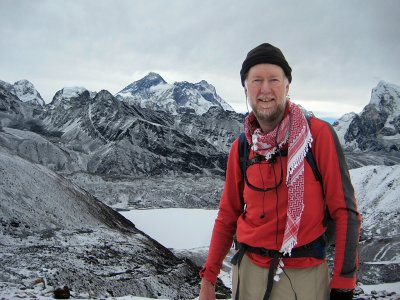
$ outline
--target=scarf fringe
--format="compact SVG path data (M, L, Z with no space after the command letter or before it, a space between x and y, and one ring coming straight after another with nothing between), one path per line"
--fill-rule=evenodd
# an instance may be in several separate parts
M288 168L286 182L287 186L290 186L292 181L296 180L296 178L291 179L294 170L299 167L304 160L308 152L312 145L313 139L311 135L310 131L308 131L305 141L301 148L302 148L299 152L295 154L294 159L293 157L289 163L288 161ZM300 174L304 174L304 167L300 172Z
M282 245L280 252L284 255L288 254L287 255L291 256L291 252L294 247L297 243L297 237L291 236L288 241L287 241L283 244Z

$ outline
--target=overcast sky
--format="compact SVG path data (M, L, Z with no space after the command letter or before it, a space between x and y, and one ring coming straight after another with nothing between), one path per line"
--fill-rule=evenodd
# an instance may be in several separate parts
M248 51L264 42L270 42L281 49L293 70L293 79L290 89L291 99L322 117L339 117L352 110L358 114L369 101L371 91L381 79L400 86L400 0L335 0L289 1L177 0L67 0L0 0L0 80L12 83L21 79L27 79L33 83L46 102L50 102L55 93L64 87L81 86L93 91L105 89L114 94L150 72L157 72L169 83L180 81L198 82L204 79L216 87L217 93L238 112L246 111L245 99L239 76L241 65Z

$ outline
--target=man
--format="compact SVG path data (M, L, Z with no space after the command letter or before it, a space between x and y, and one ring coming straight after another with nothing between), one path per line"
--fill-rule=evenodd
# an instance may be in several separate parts
M246 159L248 163L244 173L241 167L238 138L232 145L228 160L225 185L213 231L207 261L200 272L201 280L200 300L215 299L215 283L224 259L230 248L235 237L238 250L233 259L233 299L238 300L268 299L273 300L319 300L352 299L358 261L358 241L361 219L357 209L354 193L345 159L336 134L330 125L314 117L307 120L302 110L288 98L289 86L292 80L291 69L282 52L272 45L264 43L250 51L243 63L240 75L246 98L252 110L245 119L244 130L246 139L251 149ZM335 256L333 274L329 281L325 253L325 210L326 206L336 226ZM308 151L312 151L323 184L316 179L312 167L305 158Z

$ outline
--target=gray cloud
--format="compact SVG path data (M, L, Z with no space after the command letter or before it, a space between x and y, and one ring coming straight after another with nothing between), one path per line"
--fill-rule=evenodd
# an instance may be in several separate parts
M106 89L114 93L151 71L159 72L167 81L199 81L204 79L215 85L218 93L238 110L245 110L244 98L239 79L239 70L246 53L252 48L263 42L267 41L281 48L293 69L292 99L308 102L313 110L323 115L341 116L339 106L359 110L368 103L371 89L382 79L400 85L400 39L400 3L396 0L306 1L239 1L194 1L174 0L170 1L88 0L83 1L21 0L1 0L0 8L0 79L11 83L23 78L32 81L46 101L50 101L56 91L66 86L83 86L91 90ZM326 112L323 106L314 107L315 102L326 103ZM331 110L336 102L338 107L337 112Z

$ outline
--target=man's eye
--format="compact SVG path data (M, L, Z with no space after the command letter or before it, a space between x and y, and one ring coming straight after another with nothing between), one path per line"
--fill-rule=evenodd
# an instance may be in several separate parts
M276 85L280 84L281 81L277 78L273 78L269 80L270 83Z

